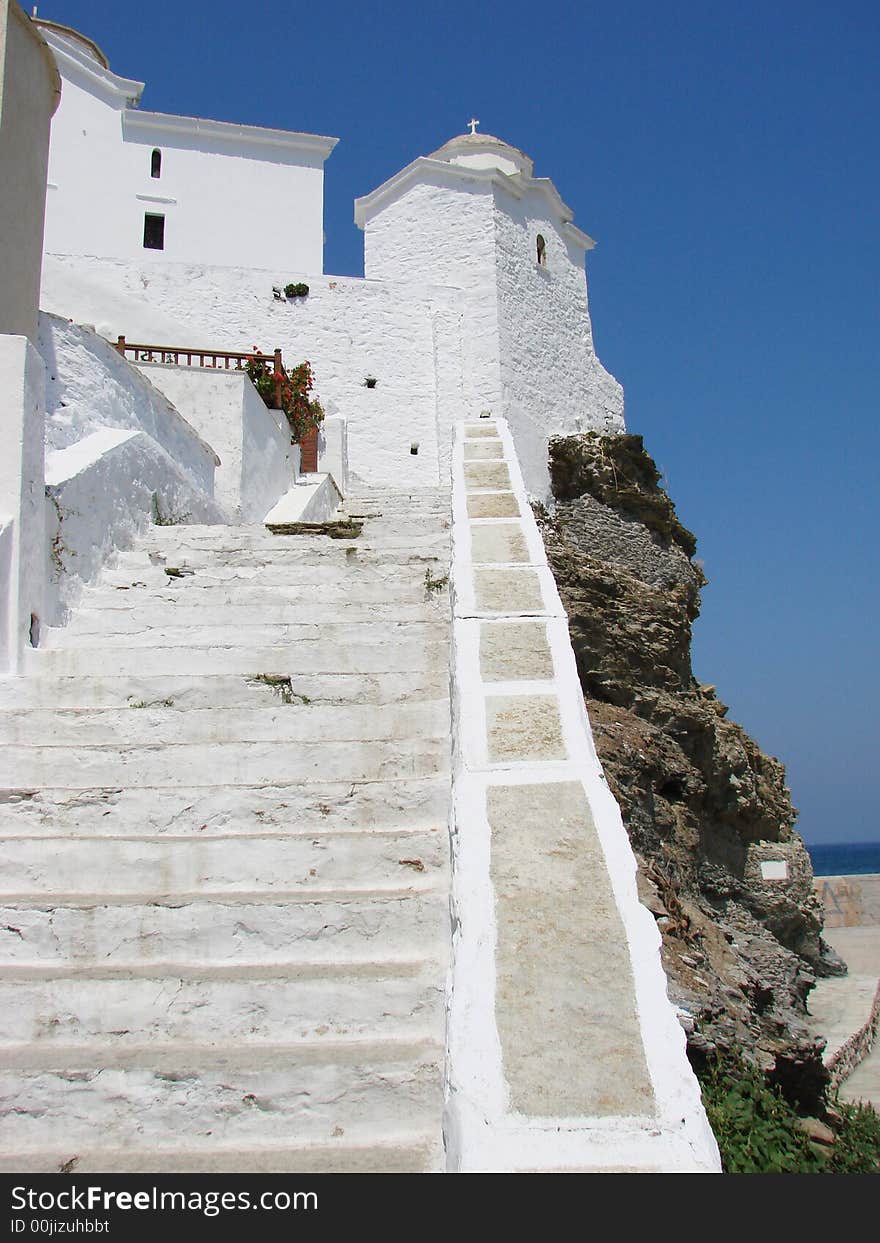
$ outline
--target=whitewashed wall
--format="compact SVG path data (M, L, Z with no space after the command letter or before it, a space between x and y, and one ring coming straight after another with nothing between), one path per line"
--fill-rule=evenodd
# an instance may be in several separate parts
M594 353L583 251L563 235L559 221L549 214L546 195L533 192L518 199L496 187L494 218L495 257L498 304L500 364L505 413L515 434L520 462L530 490L548 496L547 445L550 434L572 434L588 430L623 431L623 388L600 364ZM538 265L536 242L539 233L546 240L546 264Z
M498 413L502 398L498 343L498 328L492 199L482 186L470 187L459 178L449 185L442 169L432 172L432 181L413 185L365 222L364 234L366 278L388 282L418 282L461 290L461 399L464 406L455 417L477 417L483 408Z
M51 54L38 32L15 0L0 0L0 193L0 333L25 335L35 341L43 241L43 231L50 120L58 101L60 83Z
M176 409L214 450L221 461L215 472L215 497L238 522L259 522L294 481L298 456L292 452L289 424L283 413L267 409L246 374L193 367L180 368L146 363L138 366L152 384L168 397Z
M49 158L49 185L46 219L46 250L53 253L138 258L155 265L178 260L246 266L280 265L281 270L323 271L323 162L337 140L139 111L126 106L129 99L138 96L143 85L106 70L77 40L47 29L46 38L56 53L63 78L62 99L53 126ZM165 215L165 250L143 249L144 214ZM161 176L151 177L152 149L161 151Z
M45 369L45 401L40 393L39 439L41 452L45 433L45 501L42 461L25 466L21 478L39 481L39 518L46 523L46 535L39 538L34 581L46 582L45 621L61 625L85 583L92 581L115 550L126 547L152 522L228 522L230 513L214 499L214 475L218 456L164 395L106 341L89 329L41 312L37 362Z
M389 281L421 279L460 289L461 386L457 399L462 416L475 417L484 409L507 416L514 433L527 485L533 494L548 499L547 444L550 435L592 429L623 430L623 389L594 356L582 247L566 236L562 219L552 208L561 201L541 183L523 193L521 178L512 183L466 172L457 164L445 168L436 161L418 162L418 180L410 180L378 202L359 207L364 219L366 276ZM536 238L541 232L547 244L547 264L537 265ZM439 377L445 353L435 359ZM494 167L496 156L478 157ZM451 379L445 374L437 387L445 387Z
M94 580L117 551L131 546L138 535L157 519L166 524L225 522L228 516L159 443L143 431L108 427L93 431L78 442L46 456L46 541L45 545L46 619L50 625L61 625L77 601L84 585Z
M285 363L311 362L318 394L328 415L347 420L349 464L353 477L378 485L405 482L418 486L434 485L439 479L442 441L447 463L455 394L461 390L460 302L456 291L347 278L302 276L311 289L306 299L276 301L271 292L281 272L181 265L152 268L139 262L83 260L72 256L45 256L42 305L46 309L94 326L111 341L121 334L139 343L230 349L282 349ZM364 381L369 374L378 380L375 389L365 388ZM443 387L438 389L437 374L443 375Z
M41 357L26 336L0 335L0 530L0 627L0 671L17 672L22 655L31 638L31 617L38 628L44 614L44 565L45 530L43 410L44 406L44 367Z
M95 326L101 333L147 344L228 349L281 348L288 364L310 359L327 413L347 419L352 475L369 483L422 485L448 479L451 429L456 418L478 416L483 409L510 419L528 488L543 500L550 496L546 446L550 435L586 430L623 430L623 395L620 385L599 363L593 350L582 251L553 215L552 196L539 188L519 197L482 175L436 164L365 220L366 279L302 276L311 289L307 299L276 300L271 290L298 276L277 268L257 270L102 260L47 255L44 266L43 306ZM547 267L536 265L535 238L540 231L548 243ZM376 388L363 386L367 375L376 376Z
M162 447L199 489L212 496L216 454L163 395L135 368L125 361L109 343L93 331L56 316L40 313L39 349L46 366L46 447L48 453L73 445L85 436L104 427L144 431Z

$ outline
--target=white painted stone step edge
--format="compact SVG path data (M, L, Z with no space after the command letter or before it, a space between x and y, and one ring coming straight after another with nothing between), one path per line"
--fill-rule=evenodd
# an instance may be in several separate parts
M32 649L25 654L25 675L68 677L91 676L100 677L136 676L237 674L248 676L280 673L294 675L300 673L355 674L408 672L425 674L449 666L449 640L420 640L411 639L392 644L353 642L335 645L332 641L316 640L308 645L264 645L256 648L240 645L201 648L179 645L139 648Z
M225 648L245 646L260 647L303 645L306 653L311 649L306 645L366 647L377 643L393 645L413 640L421 642L444 642L448 634L448 625L441 619L428 617L408 622L397 621L367 622L354 626L347 623L310 624L260 623L177 625L172 615L165 624L148 624L137 630L128 628L116 630L113 616L107 616L104 630L81 630L76 626L48 629L41 636L40 651L88 649L100 646L166 648L201 648L210 647Z
M0 965L4 971L17 967L52 972L79 965L89 971L121 967L152 971L170 969L170 963L198 974L221 967L252 969L254 965L284 971L345 963L348 971L354 962L444 958L448 952L448 896L445 885L420 890L306 895L301 902L276 892L253 901L248 894L192 897L151 895L144 904L130 896L121 903L76 901L66 904L56 894L23 906L5 902L0 908Z
M223 707L256 708L279 706L286 688L294 698L307 698L311 704L347 706L419 702L440 698L448 688L448 674L443 664L432 672L322 673L289 668L285 671L272 663L258 671L230 674L221 670L201 675L117 672L114 676L49 674L0 680L0 702L6 710L131 708L140 702L150 707L203 708ZM259 680L264 677L282 679L283 685Z
M143 1047L154 1041L200 1043L214 1029L221 1043L287 1045L305 1041L385 1039L404 1040L444 1040L445 1032L443 979L424 969L416 974L334 975L323 978L189 979L152 975L129 979L82 975L31 980L0 978L0 1059L5 1049L23 1049L33 1042L67 1051L88 1046Z
M222 1143L142 1149L135 1153L129 1146L116 1149L85 1144L78 1145L80 1151L74 1154L62 1146L26 1150L7 1155L0 1152L0 1170L18 1173L57 1173L73 1159L73 1172L126 1173L288 1173L293 1170L303 1173L378 1173L435 1172L441 1170L443 1161L442 1143L434 1131L410 1132L401 1131L378 1137L366 1124L357 1135L349 1129L341 1138L245 1147Z
M251 741L281 742L356 741L450 737L450 712L447 700L385 705L330 705L295 703L279 705L277 696L265 708L215 708L136 707L97 709L0 709L0 741L1 745L63 746L155 744L236 742Z
M447 738L411 738L373 742L357 741L305 743L275 742L164 743L158 738L153 746L31 746L9 745L0 750L0 785L7 788L63 785L73 788L114 785L143 786L176 785L185 779L189 785L262 785L307 780L318 782L361 781L427 776L448 770L450 758Z
M401 840L397 835L350 835L327 838L270 837L204 840L197 838L154 841L99 838L56 841L49 852L41 839L2 839L4 865L0 882L0 903L27 897L52 899L56 893L115 899L129 894L146 901L145 895L219 893L232 898L236 893L297 894L300 902L330 890L361 894L368 891L420 892L445 877L449 849L444 835L425 830Z

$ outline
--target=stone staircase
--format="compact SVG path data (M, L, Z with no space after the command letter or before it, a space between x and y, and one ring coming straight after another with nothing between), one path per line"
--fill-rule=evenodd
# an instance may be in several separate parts
M441 489L364 491L348 497L347 512L366 516L359 539L272 535L263 527L154 527L88 590L69 626L46 635L24 678L0 680L0 829L3 857L0 927L0 1169L22 1171L408 1171L444 1169L442 1118L449 931L448 821L450 790L449 492Z

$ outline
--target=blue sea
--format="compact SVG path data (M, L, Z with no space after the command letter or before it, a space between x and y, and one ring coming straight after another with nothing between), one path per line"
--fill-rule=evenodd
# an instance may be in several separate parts
M860 842L839 844L806 844L816 876L860 875L880 873L880 842Z

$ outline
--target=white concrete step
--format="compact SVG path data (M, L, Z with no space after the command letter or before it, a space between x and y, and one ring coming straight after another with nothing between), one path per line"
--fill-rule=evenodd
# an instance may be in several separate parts
M30 677L117 677L127 675L138 676L239 674L253 677L268 674L297 674L300 670L337 675L341 673L378 674L397 672L430 673L449 666L449 640L435 641L407 640L390 644L361 644L355 636L350 643L339 644L325 638L301 644L252 647L238 644L221 647L135 647L48 649L29 650L25 655L25 670Z
M413 505L451 505L451 488L446 486L427 488L398 488L394 487L372 488L355 482L346 494L345 505L367 501L371 503L386 503L395 502Z
M239 741L301 741L379 740L450 737L450 708L447 700L385 705L280 705L277 695L269 706L260 709L228 708L179 709L166 707L111 709L62 709L0 710L0 736L6 745L154 745L159 738L164 743L205 743Z
M437 516L403 519L393 514L356 520L362 524L361 533L350 539L330 539L326 535L308 533L284 535L267 531L262 535L239 537L236 533L209 535L190 534L187 528L179 528L179 535L156 535L163 528L150 528L135 548L119 554L127 559L133 555L160 556L170 560L179 555L208 556L223 556L236 565L248 557L315 562L330 558L338 559L347 556L347 549L387 550L393 556L394 552L446 546L450 543L451 518Z
M152 595L118 592L99 604L90 599L86 605L80 604L69 625L63 628L66 634L103 633L110 629L119 634L169 624L194 628L207 624L229 626L272 626L313 625L325 630L328 626L340 624L339 600L321 603L309 599L305 602L275 605L234 602L229 596L224 600L201 600L201 593L193 592L182 595L171 591L158 600ZM439 612L433 592L429 599L407 602L346 603L344 625L350 629L366 624L387 624L393 626L434 620ZM51 637L54 629L47 628Z
M351 674L321 673L296 669L284 672L271 666L257 674L213 674L209 675L159 674L153 676L119 673L115 676L37 676L0 679L0 704L4 708L164 708L253 708L274 706L284 702L312 704L364 705L412 702L437 699L448 693L449 673L442 667L430 672Z
M234 551L202 545L179 545L151 559L141 547L120 553L116 559L114 570L151 568L158 571L174 567L200 569L226 569L266 574L270 572L283 578L300 573L313 575L322 571L351 572L352 567L405 569L418 566L420 562L446 556L449 543L449 535L425 537L402 533L392 545L360 539L356 541L328 541L323 539L313 547L293 546L280 549L238 549Z
M106 581L110 571L105 571L104 581L84 591L79 607L85 610L122 609L136 607L167 608L170 619L180 607L214 608L237 607L267 609L267 621L271 619L268 610L294 608L307 611L302 620L321 620L326 613L338 617L341 606L367 610L373 606L387 606L391 611L398 606L421 606L434 605L440 593L426 590L424 572L410 580L393 577L340 576L335 582L295 584L256 582L249 580L208 580L203 576L189 576L179 579L163 577L149 583L135 575L127 575L115 585Z
M328 893L421 893L445 881L449 845L444 832L425 831L411 834L338 834L305 838L280 835L150 840L123 840L107 837L73 840L54 838L49 849L45 840L0 837L4 865L0 877L0 905L43 898L49 894L94 901L110 899L211 895L227 898L242 894L270 897L278 893L297 901L309 901Z
M154 975L128 980L90 975L17 981L0 978L0 1060L31 1042L54 1052L98 1045L109 1053L154 1043L165 1046L175 1041L196 1045L205 1040L205 1015L224 1014L224 1042L254 1047L298 1042L391 1040L444 1040L445 991L432 966L418 967L413 973L370 976L336 974L332 978L176 979Z
M209 967L235 967L248 979L271 967L322 973L338 967L347 971L360 963L366 975L385 970L388 963L432 959L441 962L440 947L445 951L449 928L448 893L441 887L420 892L350 895L296 902L276 896L259 902L244 895L234 900L164 900L154 897L146 902L57 902L47 897L35 905L0 905L0 969L8 976L11 967L27 968L29 973L55 974L62 968L117 970L123 977L160 973L176 977L190 973L204 974Z
M445 825L448 813L448 775L430 777L382 782L266 785L258 788L218 785L209 788L186 786L141 788L95 787L80 789L44 787L39 790L0 790L0 832L5 836L168 836L260 834L282 830L290 836L348 832L419 831Z
M0 1116L4 1116L0 1168L56 1171L72 1159L83 1170L439 1170L444 1166L442 1132L447 977L451 942L449 902L449 600L442 586L449 559L449 501L426 491L388 518L368 519L359 541L273 536L261 528L156 528L86 592L70 626L45 634L45 646L28 654L28 677L0 679L0 1050ZM195 570L179 578L164 573L174 567Z
M72 1156L84 1144L120 1145L136 1151L157 1146L182 1147L210 1136L229 1144L265 1144L296 1140L328 1140L340 1129L364 1128L380 1139L405 1130L426 1129L442 1111L442 1050L432 1046L397 1046L390 1041L386 1047L371 1045L350 1054L351 1061L296 1057L294 1050L282 1050L262 1069L252 1049L219 1053L211 1060L202 1048L142 1070L102 1068L99 1058L72 1073L64 1068L0 1073L0 1111L5 1117L5 1147L21 1154L57 1145L61 1138Z
M267 603L304 602L314 593L319 603L338 598L344 603L349 597L356 603L399 599L412 601L425 600L425 575L435 578L445 575L445 559L416 556L407 564L398 563L355 561L317 565L308 564L231 566L224 564L196 567L169 561L168 568L181 569L181 577L169 577L163 567L147 563L104 570L93 591L130 590L160 597L163 592L174 591L176 597L209 589L230 594L234 603L254 603L259 600ZM91 590L85 600L90 603Z
M400 1128L380 1137L368 1125L356 1127L334 1127L335 1136L328 1141L307 1140L276 1144L237 1146L209 1138L183 1146L139 1147L135 1152L130 1145L114 1148L100 1147L100 1136L78 1145L76 1154L63 1145L63 1137L54 1136L55 1146L31 1148L5 1157L0 1151L0 1171L58 1173L63 1167L76 1173L259 1173L359 1173L363 1174L443 1172L445 1165L442 1142L434 1125L421 1132Z
M293 743L287 741L197 744L154 742L151 746L127 745L90 746L8 745L0 749L0 787L15 788L60 784L75 788L112 785L135 786L177 785L183 780L192 785L268 785L294 781L335 782L379 781L427 776L448 771L451 747L447 738L412 738L389 743L360 741Z
M287 645L309 651L316 644L338 648L356 644L364 647L375 644L390 645L447 641L448 627L441 619L426 619L410 622L368 622L354 627L345 622L321 624L219 624L179 625L172 616L165 624L148 625L139 630L128 629L116 630L114 615L107 615L104 630L81 631L78 627L46 628L45 642L41 634L41 651L117 647L182 648L279 647Z
M242 547L260 543L278 546L289 546L303 540L317 538L330 540L329 536L316 533L286 534L271 531L265 524L231 527L181 524L172 526L155 526L148 529L143 538L160 543L171 544L178 539L203 541ZM364 524L364 530L384 519L383 509L388 511L401 526L440 530L451 520L451 501L410 503L395 499L389 502L365 501L354 503L361 506L363 512L357 514L357 521ZM330 521L347 516L350 506L345 502ZM348 542L343 539L332 543Z

